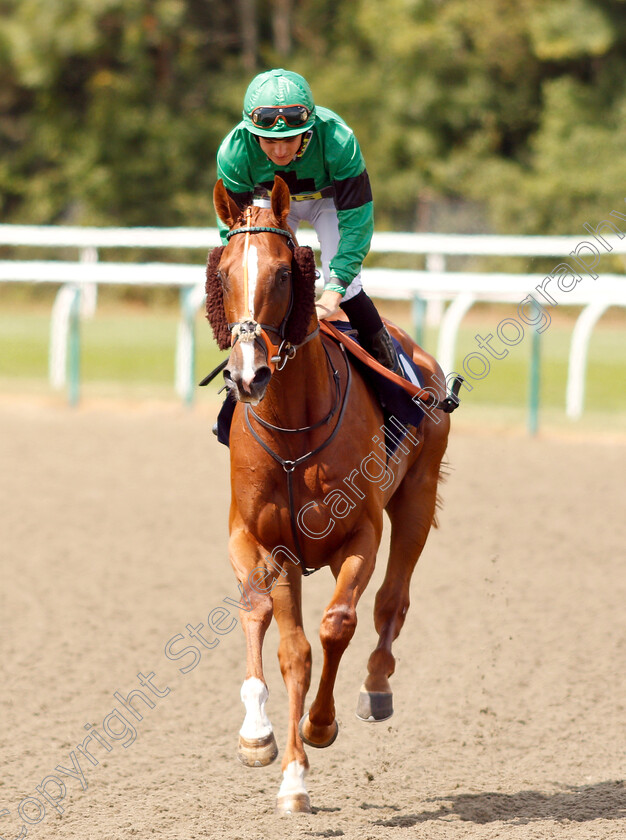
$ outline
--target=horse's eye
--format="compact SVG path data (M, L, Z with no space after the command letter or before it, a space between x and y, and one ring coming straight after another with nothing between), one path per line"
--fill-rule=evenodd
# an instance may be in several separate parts
M217 272L217 277L224 290L226 288L228 284L227 279L223 273L219 270Z
M282 267L278 269L276 277L279 282L283 283L288 280L289 280L291 276L291 272L289 268L285 267Z

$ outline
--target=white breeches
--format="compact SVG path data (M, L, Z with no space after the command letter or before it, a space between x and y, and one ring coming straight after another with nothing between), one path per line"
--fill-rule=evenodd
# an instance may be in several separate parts
M333 198L323 198L300 201L291 201L290 210L287 222L296 234L300 221L306 221L314 228L321 250L321 265L324 282L328 283L330 279L330 271L329 264L337 251L340 239L337 212ZM362 287L361 273L359 272L346 291L343 301L349 300L361 291ZM260 204L262 200L254 200ZM270 206L268 201L264 206Z

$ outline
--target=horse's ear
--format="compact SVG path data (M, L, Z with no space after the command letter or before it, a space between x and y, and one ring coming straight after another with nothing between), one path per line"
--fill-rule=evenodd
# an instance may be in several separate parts
M274 181L274 185L271 194L271 208L274 215L281 226L284 226L290 209L290 196L289 189L286 183L280 176L276 175Z
M215 210L219 218L229 229L233 227L236 221L240 217L241 212L235 201L231 197L228 193L223 183L222 179L219 179L214 187L213 198Z

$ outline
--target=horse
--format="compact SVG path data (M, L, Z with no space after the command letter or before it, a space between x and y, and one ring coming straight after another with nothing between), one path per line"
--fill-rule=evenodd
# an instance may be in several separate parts
M246 767L267 766L278 754L273 727L264 709L269 694L263 672L262 651L264 637L273 616L279 628L279 663L288 694L289 720L276 808L280 814L312 811L304 777L310 765L303 744L320 749L330 746L338 734L333 691L340 661L356 629L358 603L373 572L382 532L384 509L391 520L391 542L385 577L375 598L374 621L379 641L370 656L357 707L357 716L369 722L387 719L393 712L391 677L396 667L391 645L402 629L409 607L409 581L436 515L438 489L449 430L449 414L426 412L418 427L409 426L392 456L380 436L384 417L370 386L339 344L322 336L315 309L315 263L312 249L298 246L287 221L291 198L286 183L276 176L267 207L251 205L241 209L218 180L213 196L216 212L228 229L228 243L210 251L207 269L207 315L220 348L231 350L223 374L230 396L236 401L230 431L231 501L229 519L229 556L241 593L241 621L246 640L246 672L240 694L246 712L239 736L237 755ZM301 600L303 575L328 566L335 580L334 593L323 613L320 628L323 662L317 693L306 714L304 706L311 679L311 648L303 629ZM388 323L388 327L423 372L425 393L445 398L445 381L437 362L398 328Z

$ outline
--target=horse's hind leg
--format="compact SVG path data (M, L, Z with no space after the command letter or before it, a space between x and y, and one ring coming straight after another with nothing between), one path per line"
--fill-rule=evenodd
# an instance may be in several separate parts
M282 762L283 780L278 793L276 808L279 813L311 812L310 803L304 780L309 765L298 730L298 724L303 713L305 697L310 684L311 662L311 648L304 634L301 609L301 571L292 567L287 570L287 579L278 578L272 589L274 612L280 634L278 654L281 670L288 694L289 708L288 735Z
M378 644L370 656L368 664L368 674L361 689L356 715L367 721L383 721L393 714L392 692L389 680L395 669L395 659L392 653L392 644L401 631L410 603L409 589L412 573L423 549L435 515L441 460L445 451L448 425L446 417L442 422L443 427L425 435L419 457L409 470L386 508L392 524L390 554L384 580L376 596L374 611L375 628L379 635Z

